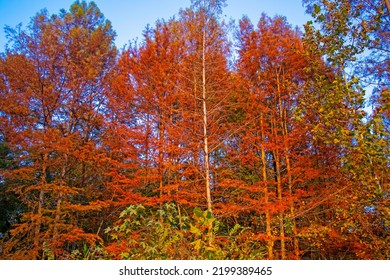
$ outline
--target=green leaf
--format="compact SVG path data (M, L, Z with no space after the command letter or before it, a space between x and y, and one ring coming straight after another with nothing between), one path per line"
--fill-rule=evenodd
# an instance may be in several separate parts
M202 241L203 240L199 239L194 241L190 244L193 245L195 250L199 251L201 249L202 245Z
M319 5L315 4L314 3L313 9L314 7L314 15L318 15L321 11L321 7Z
M200 208L196 207L195 206L194 211L195 216L200 217L198 218L203 217L203 212Z
M190 225L190 232L196 235L202 234L201 233L201 232L198 228L191 224Z

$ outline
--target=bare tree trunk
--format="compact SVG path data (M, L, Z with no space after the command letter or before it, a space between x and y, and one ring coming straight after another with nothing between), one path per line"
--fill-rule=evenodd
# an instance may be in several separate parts
M203 127L204 161L205 174L206 186L207 204L207 208L210 212L212 209L211 195L210 186L210 174L209 157L208 134L207 117L206 94L206 69L205 46L205 30L203 33L202 60L202 94L203 116Z
M280 159L278 155L278 150L274 151L274 157L276 170L277 186L277 195L279 203L282 204L283 200L282 193L281 174L280 169ZM280 231L281 251L281 258L283 261L286 257L285 240L284 217L283 212L281 209L279 212L279 223Z
M150 138L150 125L149 114L147 117L145 141L145 164L144 169L145 167L145 172L144 187L147 187L150 183L150 170L149 166L150 160L149 149L150 151L150 142L149 144Z
M287 111L286 106L283 106L281 95L280 80L280 74L277 70L276 76L277 74L277 83L278 95L280 124L283 130L283 138L285 158L286 162L286 166L288 181L288 186L290 195L294 194L293 193L293 187L291 171L291 165L289 152L288 137L287 115ZM292 221L293 242L294 252L295 257L299 259L299 245L297 237L296 223L295 218L295 211L293 203L290 207L290 213Z
M265 139L264 135L263 118L263 114L261 114L260 124L261 128L261 139L262 143L261 148L262 168L262 172L264 188L265 205L266 219L266 232L268 239L267 243L268 243L268 256L269 260L274 258L273 253L274 242L271 229L271 218L269 210L269 199L267 181L267 166L265 153L264 144Z
M39 247L40 239L40 233L42 221L43 208L44 198L44 190L41 189L39 193L38 203L37 216L35 228L34 233L34 248L38 248ZM47 166L48 155L46 151L43 155L42 176L41 183L41 187L46 186L47 182L46 180ZM43 253L42 258L44 258L44 254Z
M280 205L281 206L283 202L281 175L281 168L280 163L279 150L278 148L274 148L273 153L274 164L275 174L275 178L277 186L277 195L278 201ZM284 215L282 210L279 210L279 234L281 245L281 258L283 261L286 257L285 240ZM277 139L276 125L276 121L274 118L272 121L272 129L275 140Z
M289 151L287 140L287 126L285 122L285 126L284 137L285 135L284 144L286 164L286 165L288 180L288 186L290 195L294 194L293 193L293 187L291 171L291 164L290 160ZM299 243L297 237L297 232L295 216L295 208L293 202L290 206L290 213L292 221L292 232L294 236L293 235L294 254L296 258L299 258Z
M39 194L38 206L37 213L38 218L37 219L35 229L34 245L36 248L39 244L39 236L41 224L42 213L44 197L44 192L42 189Z
M60 190L60 192L58 196L56 208L56 213L54 223L53 238L55 241L58 237L58 226L60 219L61 211L61 207L63 195ZM62 165L61 174L60 189L65 185L65 180L66 168L68 160L68 156L69 155L65 154L65 161L63 167Z
M206 89L206 32L207 31L203 30L202 47L202 90L203 124L203 136L204 160L205 178L206 190L207 210L212 212L212 204L210 184L210 172L209 155L208 136L207 111L206 96L207 98ZM208 228L209 240L209 245L212 245L213 241L213 228L211 223Z
M163 153L164 145L164 139L165 127L163 123L163 118L162 113L160 113L159 128L159 141L158 139L159 144L157 145L159 145L158 150L159 148L158 159L158 165L159 187L159 191L160 199L163 195L163 185L164 161L164 157Z

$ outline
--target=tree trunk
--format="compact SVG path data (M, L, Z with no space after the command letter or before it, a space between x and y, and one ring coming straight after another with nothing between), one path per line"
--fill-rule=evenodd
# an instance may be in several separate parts
M277 183L277 195L280 206L281 206L283 202L282 191L281 177L280 166L280 161L277 150L275 150L274 153L274 157L276 173ZM282 210L280 210L279 213L279 222L280 232L281 252L281 258L283 261L286 257L285 240L284 215Z
M289 192L292 197L293 194L293 187L291 171L291 164L290 160L289 151L287 140L287 126L285 122L285 126L284 137L285 135L284 144L286 164L286 165L288 180L288 184ZM295 212L294 201L290 206L290 212L292 225L293 239L294 250L294 254L296 258L299 258L299 243L297 237L297 233L295 216Z
M54 223L53 238L54 242L58 237L58 225L60 220L61 212L61 207L63 195L60 190L60 192L58 196L56 208L56 213ZM64 186L65 184L65 180L66 168L68 160L68 156L69 155L65 154L65 161L63 166L62 167L61 172L60 189Z
M206 44L205 39L206 33L204 30L203 34L202 47L202 96L203 118L203 137L204 159L205 177L206 191L207 207L208 211L212 212L212 206L210 186L210 174L209 157L208 134L207 116L206 91L206 63L205 50Z
M203 33L202 44L202 90L203 124L203 138L204 158L205 180L206 190L207 210L212 212L212 204L210 184L210 172L209 157L208 134L207 115L206 96L207 98L206 91L206 54L205 56L206 48L206 32L204 29ZM209 245L213 244L213 233L212 224L210 224L208 229L209 239Z
M266 219L266 232L268 239L267 243L268 249L268 256L269 260L274 258L273 253L274 242L271 229L271 218L269 210L269 199L267 181L267 165L265 153L264 143L265 141L263 123L263 114L261 114L260 124L261 128L261 139L262 143L261 148L262 168L262 172L264 188L265 205Z
M164 145L164 138L165 128L163 124L162 115L162 113L160 113L159 128L159 138L158 140L159 144L158 151L159 149L158 158L158 167L159 187L159 193L161 199L163 195L163 190L164 162L164 157L163 153Z
M280 207L282 207L283 201L282 189L281 176L281 168L280 163L279 150L278 148L274 148L273 153L274 167L275 175L275 179L277 186L277 196L279 204ZM281 258L283 261L286 257L285 242L284 217L283 210L279 209L279 233L281 245ZM277 141L276 122L275 118L272 121L272 125L273 137L275 138L275 142Z
M289 193L292 197L293 191L293 187L291 171L291 167L289 151L288 137L287 114L287 110L286 106L283 106L281 95L280 80L280 75L278 70L276 74L277 76L277 84L278 94L279 110L280 120L282 129L283 137L284 150L286 163L286 168L288 180L288 185ZM290 213L292 221L293 242L294 252L295 257L299 259L299 242L298 244L296 225L294 204L290 204Z
M42 221L43 208L44 198L44 190L41 189L39 193L38 203L37 216L34 234L34 247L36 250L39 246L40 238L40 233ZM43 154L42 175L41 182L41 186L43 187L47 185L46 177L47 171L47 165L48 155L46 152ZM43 254L42 257L44 257Z

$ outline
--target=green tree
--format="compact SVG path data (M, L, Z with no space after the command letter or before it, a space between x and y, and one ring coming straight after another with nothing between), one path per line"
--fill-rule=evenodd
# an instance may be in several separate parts
M389 38L385 35L388 28L388 17L384 11L384 1L304 1L315 20L316 25L310 22L305 26L305 42L309 55L316 53L327 61L325 66L320 62L312 63L307 70L313 77L313 82L306 89L306 96L300 103L303 114L310 114L312 122L308 124L313 140L313 146L319 155L328 155L319 162L328 176L323 186L333 192L324 196L324 205L317 209L323 211L328 207L333 207L332 211L326 210L327 214L323 216L324 220L319 227L329 234L328 242L317 234L317 245L323 240L322 248L325 258L387 258L387 252L380 253L379 249L387 240L383 225L388 223L387 204L387 176L381 171L388 168L388 143L381 118L366 115L364 110L365 92L363 88L368 82L374 82L377 92L386 92L387 72L378 69L387 68L388 60L386 53ZM356 78L363 73L365 77ZM344 254L347 249L350 253Z
M345 0L341 1L305 0L303 2L306 7L307 12L311 14L318 29L315 33L321 49L325 50L329 55L326 60L337 67L349 66L351 74L359 75L366 82L373 83L380 88L389 86L388 81L388 52L390 43L388 34L390 26L388 0L359 1L355 0L349 1Z

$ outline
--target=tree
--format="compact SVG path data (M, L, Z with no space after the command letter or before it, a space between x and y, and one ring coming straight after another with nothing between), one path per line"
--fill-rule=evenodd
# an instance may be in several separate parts
M183 52L176 31L178 23L174 19L167 22L159 21L154 29L148 27L144 33L144 41L140 44L134 44L122 53L118 63L118 68L114 83L114 89L109 106L117 128L123 127L126 141L122 147L127 147L134 155L131 161L141 163L134 167L138 182L133 183L133 191L141 195L145 204L160 204L165 201L175 201L189 205L188 197L179 192L183 161L186 157L182 137L183 133L182 102L183 96L179 93L178 84L180 69L180 60ZM124 197L130 193L124 193Z
M379 54L386 54L378 46L385 46L387 40L383 33L387 25L384 19L383 6L378 0L374 3L347 1L329 1L325 2L313 1L306 1L319 28L317 31L311 21L306 25L305 42L309 51L325 57L331 74L327 76L316 70L320 65L311 65L316 77L307 92L314 97L313 92L321 95L321 102L313 100L307 105L303 106L305 112L314 105L310 110L316 121L310 125L317 150L324 151L325 147L332 152L322 164L328 173L327 187L337 181L332 197L333 210L324 218L328 221L325 228L330 233L333 246L323 245L326 258L378 258L376 246L384 240L380 230L375 233L364 225L376 223L373 216L383 219L380 223L386 223L386 215L376 203L387 200L381 189L383 180L377 175L387 165L383 139L379 141L373 139L382 134L371 126L378 127L378 122L365 118L363 83L375 81L379 92L387 87L382 81L387 74L376 70L386 65L386 58L383 65L378 64L374 67L368 62ZM364 72L367 79L359 79L349 73L357 75ZM348 255L342 255L345 250L352 252ZM374 209L375 216L366 209ZM364 66L360 68L355 61ZM333 163L328 159L334 158Z
M187 170L194 172L194 180L188 180L196 191L200 181L204 183L206 206L208 211L212 212L213 198L212 191L217 190L217 176L212 167L217 164L217 157L215 156L224 140L226 131L223 124L225 118L224 113L229 94L229 77L228 66L229 44L227 39L226 26L221 20L222 7L225 1L193 1L190 8L180 12L180 30L185 50L185 55L183 59L183 71L181 71L182 81L180 85L182 93L185 97L183 105L186 109L183 116L187 121L186 129L187 141L186 145L190 151L192 163L188 161ZM212 244L212 231L210 227L209 232L210 236L209 240Z
M17 161L17 168L8 171L6 175L10 180L19 179L12 187L28 209L22 215L21 222L10 231L12 236L4 252L11 258L39 258L64 257L70 244L85 242L93 243L101 239L90 229L95 229L91 223L83 221L84 213L101 209L103 204L88 193L98 186L101 165L96 162L101 153L98 148L99 138L103 124L102 116L105 99L106 77L115 60L116 51L113 42L115 34L94 3L75 2L68 13L63 9L59 15L49 16L45 10L33 17L27 31L7 29L10 44L2 61L2 79L4 86L1 92L2 101L1 112L2 117L1 128L4 138L16 155Z
M213 181L214 175L212 171L213 153L223 140L223 117L220 112L225 108L229 92L228 81L229 81L228 66L229 45L227 39L226 27L220 20L224 1L193 1L190 9L181 11L179 20L185 53L183 60L183 65L181 89L186 101L183 105L187 110L185 118L189 120L187 128L189 137L196 141L187 144L193 154L193 161L195 165L202 163L198 168L205 186L206 205L208 210L212 211L212 190L216 188Z
M193 0L189 8L181 10L176 18L158 21L144 30L142 42L133 42L118 54L114 44L115 32L94 3L76 1L69 9L50 16L45 9L33 17L28 28L6 28L9 41L5 52L0 55L0 218L1 257L9 259L87 259L94 258L139 259L389 259L389 152L388 27L388 1L346 1L305 0L306 7L315 19L306 24L304 33L291 27L283 16L262 16L255 27L246 16L241 19L235 36L237 52L233 52L229 24L222 19L224 0ZM368 83L375 84L372 113L365 111L365 88Z
M300 37L300 33L289 26L283 17L276 17L272 19L263 14L255 30L248 18L243 18L240 22L240 30L238 36L239 46L238 72L242 85L242 91L240 102L242 116L238 125L243 129L237 136L235 159L239 161L240 167L236 174L240 174L243 182L238 185L246 191L246 195L240 194L243 206L241 210L248 208L263 216L266 220L259 220L265 227L265 235L258 234L259 238L267 242L268 252L268 258L300 258L301 254L299 246L298 221L299 214L296 209L300 201L309 195L311 191L309 187L313 181L319 174L313 163L312 157L306 146L308 141L306 128L302 126L297 107L302 96L302 92L308 77L303 70L308 64ZM287 241L291 237L293 245L288 249Z
M389 73L388 75L389 61L388 55L389 47L389 30L390 26L389 15L389 2L386 0L362 1L328 1L304 0L303 2L307 8L307 12L311 14L318 25L318 29L315 34L319 46L324 52L330 54L327 58L328 62L344 71L343 76L348 74L348 78L359 77L364 87L369 86L373 86L376 97L383 91L389 88ZM310 20L309 25L313 24Z

